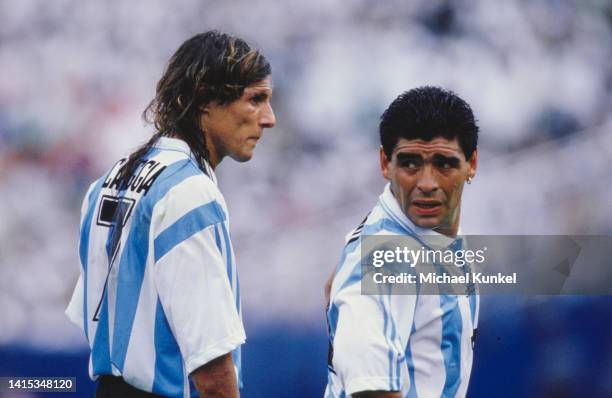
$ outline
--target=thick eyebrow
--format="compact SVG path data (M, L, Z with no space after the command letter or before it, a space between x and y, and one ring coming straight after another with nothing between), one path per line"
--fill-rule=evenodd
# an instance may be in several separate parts
M272 94L272 89L268 87L250 87L249 91L245 90L245 94L250 97L253 98L260 98L262 99L271 98Z
M438 154L434 154L432 160L435 163L449 163L451 166L456 167L460 164L460 160L458 157L454 156L450 156Z
M421 155L414 153L405 152L401 152L396 155L397 161L401 162L406 161L422 161L423 159Z

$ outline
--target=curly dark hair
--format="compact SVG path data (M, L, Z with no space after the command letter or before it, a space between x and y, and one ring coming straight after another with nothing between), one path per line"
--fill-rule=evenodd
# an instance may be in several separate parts
M423 86L405 92L397 97L384 112L381 117L379 130L381 143L385 154L390 161L397 142L400 138L413 139L419 139L430 141L438 136L451 140L458 136L459 145L468 161L477 147L479 129L471 108L468 103L451 91L437 87Z
M206 173L204 162L209 156L200 123L202 108L211 101L221 105L229 103L241 97L246 87L271 75L271 66L263 54L257 50L253 49L242 39L213 30L193 36L182 44L170 59L156 88L156 94L143 113L143 120L154 125L156 132L147 142L130 155L122 167L120 173L122 185L127 187L129 180L159 137L167 136L180 138L188 144L201 169Z

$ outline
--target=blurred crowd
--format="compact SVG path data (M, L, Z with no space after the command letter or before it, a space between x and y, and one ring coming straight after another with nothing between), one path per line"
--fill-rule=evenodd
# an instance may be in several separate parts
M425 84L449 87L471 103L481 128L479 173L466 191L463 209L463 231L473 234L612 234L612 187L609 169L612 157L612 4L605 0L490 0L346 1L337 0L224 2L183 0L170 4L162 0L127 2L112 0L103 2L6 0L0 3L0 172L0 345L20 343L48 349L70 349L79 333L62 315L78 273L77 241L80 203L88 184L152 133L140 118L169 56L184 39L198 32L215 28L240 35L263 50L272 63L277 127L266 132L251 162L241 165L228 160L219 167L218 176L230 210L232 232L241 274L244 310L253 325L280 319L294 326L323 322L322 284L337 262L345 234L369 212L384 184L378 166L378 117L400 92ZM520 304L504 302L510 313ZM485 302L481 321L488 319Z

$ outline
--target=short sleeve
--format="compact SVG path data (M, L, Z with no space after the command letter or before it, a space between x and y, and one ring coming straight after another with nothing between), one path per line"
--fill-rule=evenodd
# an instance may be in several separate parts
M358 283L339 292L333 300L338 309L338 319L333 341L333 367L342 381L346 395L364 391L401 391L403 381L400 374L400 366L405 359L404 354L409 333L412 321L417 296L369 295L361 294L360 284Z
M85 282L83 278L83 264L81 264L79 276L69 304L65 310L65 314L69 319L72 322L84 331L86 326L86 323L84 319L84 284ZM88 188L81 205L80 226L81 231L84 227L83 222L89 206L91 205L91 201L96 199L91 197L92 193L96 185L100 181L94 181ZM80 242L81 246L86 242Z
M204 203L193 200L193 190L191 199L184 200L178 195L170 198L170 202L165 204L167 212L171 208L171 214L165 215L172 220L155 236L153 247L155 260L154 268L155 281L160 301L170 326L179 346L189 373L210 361L233 350L245 342L245 334L228 274L228 268L217 243L218 231L225 227L226 216L221 206L214 197L201 195L200 199L210 200ZM175 216L178 211L181 215Z
M65 313L69 320L83 330L85 326L83 316L84 291L83 282L83 277L81 272L78 279L70 301L65 311Z

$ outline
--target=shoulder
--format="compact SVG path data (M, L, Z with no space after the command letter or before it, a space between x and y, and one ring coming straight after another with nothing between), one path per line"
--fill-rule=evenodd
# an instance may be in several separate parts
M151 160L159 162L163 168L149 190L143 198L153 213L153 219L157 220L162 223L175 221L190 213L205 212L207 216L212 217L216 220L223 220L227 218L223 196L214 181L200 169L193 159L179 151L160 151Z
M195 161L184 152L172 150L159 150L150 160L150 162L155 162L160 165L157 169L160 173L151 187L151 192L146 194L158 198L173 201L181 201L188 199L204 201L217 200L222 199L222 195L212 178L199 168Z
M377 204L367 217L363 220L361 224L347 235L346 243L341 256L332 285L332 295L336 295L348 288L353 287L360 284L361 278L361 267L362 259L367 256L374 250L392 247L399 245L407 245L412 246L417 244L396 221L387 216L386 212Z
M82 202L83 206L85 206L92 198L92 196L97 187L101 185L101 181L103 180L104 176L103 176L99 178L90 183L87 189Z
M362 220L360 224L346 235L345 242L339 262L337 266L332 285L332 296L347 288L356 284L360 281L361 273L361 260L363 256L363 242L367 236L385 234L385 230L382 227L384 218L382 213L378 209L376 205L373 210Z
M200 172L189 175L174 184L165 194L162 200L160 200L156 207L163 212L172 212L174 211L183 212L213 203L224 212L224 198L217 186L210 178L200 171Z
M345 244L343 252L345 258L347 254L360 251L365 237L374 236L400 236L405 234L402 228L393 219L389 218L383 210L377 204L373 209L362 221L359 225L348 233L345 238Z

